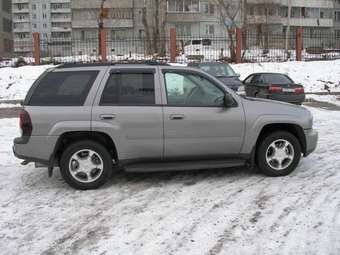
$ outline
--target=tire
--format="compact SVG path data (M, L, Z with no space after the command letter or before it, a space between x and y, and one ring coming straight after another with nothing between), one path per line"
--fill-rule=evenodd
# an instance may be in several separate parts
M257 151L256 157L258 166L261 172L266 175L271 177L284 176L289 174L295 170L301 158L301 146L297 138L292 134L288 132L284 131L277 131L267 135L259 145Z
M95 189L99 188L106 182L112 171L113 167L113 160L107 149L102 145L96 142L89 140L85 140L70 144L64 151L62 154L60 162L60 168L61 174L65 181L73 188L82 190Z

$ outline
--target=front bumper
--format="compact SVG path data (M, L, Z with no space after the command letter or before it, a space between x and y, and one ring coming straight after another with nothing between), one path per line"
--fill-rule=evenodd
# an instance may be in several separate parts
M306 157L307 156L315 150L317 146L318 138L318 132L316 130L312 129L307 129L309 130L304 130L306 141L306 152L304 156Z

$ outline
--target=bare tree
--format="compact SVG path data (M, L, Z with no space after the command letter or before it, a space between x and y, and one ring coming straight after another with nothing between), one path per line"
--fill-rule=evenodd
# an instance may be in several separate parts
M166 8L167 4L166 0L145 0L145 5L142 11L142 20L145 32L146 54L150 55L165 56L165 37L166 15Z
M235 41L235 28L237 28L236 18L240 11L242 7L241 8L242 4L241 1L229 0L214 0L217 6L221 16L222 21L225 26L226 27L229 39L229 47L231 60L234 61L236 60Z

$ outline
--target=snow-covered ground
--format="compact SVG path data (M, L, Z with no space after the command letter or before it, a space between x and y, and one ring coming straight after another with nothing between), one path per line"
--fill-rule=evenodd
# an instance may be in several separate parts
M328 86L330 91L335 92L340 92L340 60L335 60L333 61L324 61L302 62L294 62L272 63L249 63L233 65L234 70L240 74L241 74L241 79L245 79L249 75L256 72L277 72L284 73L290 76L295 82L300 83L304 86L306 92L326 92L325 85Z
M0 240L1 254L179 254L271 254L340 254L340 112L309 108L315 116L315 126L319 131L320 138L317 150L307 158L303 159L296 171L287 177L271 178L243 169L231 169L178 173L116 174L103 188L93 191L77 191L70 188L62 179L57 169L53 178L48 178L46 169L35 169L32 165L22 166L14 157L11 150L12 139L18 134L18 119L0 119Z

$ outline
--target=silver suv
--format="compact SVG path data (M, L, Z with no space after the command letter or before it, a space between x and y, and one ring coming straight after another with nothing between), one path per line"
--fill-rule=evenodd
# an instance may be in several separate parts
M122 168L129 172L163 171L220 168L240 166L257 167L265 174L271 176L282 176L291 173L297 166L302 155L306 156L316 148L318 136L313 127L313 118L310 112L302 107L269 100L240 97L214 77L197 69L151 64L81 65L67 64L50 69L40 76L29 91L23 104L24 108L20 114L20 127L23 135L15 139L13 149L16 156L24 160L23 164L34 162L47 167L51 176L54 167L59 167L64 180L76 189L94 189L104 184L113 170Z

